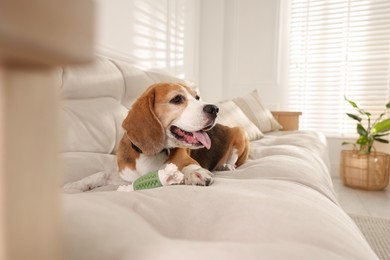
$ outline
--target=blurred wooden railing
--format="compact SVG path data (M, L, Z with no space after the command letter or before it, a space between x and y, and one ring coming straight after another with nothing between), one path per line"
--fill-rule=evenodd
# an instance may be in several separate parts
M51 260L62 259L59 196L59 182L60 174L58 158L58 146L59 142L57 110L57 97L53 69L57 66L85 63L93 58L94 8L92 0L0 0L0 260Z

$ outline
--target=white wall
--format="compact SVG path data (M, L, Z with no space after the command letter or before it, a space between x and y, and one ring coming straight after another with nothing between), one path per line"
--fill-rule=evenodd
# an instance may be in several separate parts
M272 109L282 108L285 98L280 81L278 68L279 52L278 38L279 34L279 10L280 0L215 0L201 2L200 45L200 86L203 97L208 100L215 101L245 94L255 89L259 90L264 102Z
M198 54L199 0L117 0L113 1L107 0L96 0L97 14L96 49L97 53L107 56L121 59L129 61L141 67L162 69L178 76L184 77L190 80L198 82Z
M224 35L225 0L213 0L209 1L200 1L200 8L199 46L199 81L198 83L203 99L212 102L222 100L224 93Z

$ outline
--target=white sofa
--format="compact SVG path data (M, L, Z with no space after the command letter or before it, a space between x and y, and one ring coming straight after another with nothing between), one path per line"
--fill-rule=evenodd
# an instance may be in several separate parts
M63 224L63 235L65 259L73 260L90 259L96 260L121 259L327 259L377 259L358 228L338 204L330 178L326 139L319 133L302 131L288 132L267 130L260 133L261 125L248 115L251 125L246 125L252 140L249 161L235 171L215 172L215 182L208 187L178 185L131 192L118 192L113 181L116 174L115 149L122 134L121 124L131 104L145 88L154 82L165 81L179 81L174 77L160 73L140 70L128 63L104 58L97 58L93 65L58 70L58 84L61 100L61 124L64 139L62 153L64 172L62 185L66 187L62 196ZM77 191L77 181L92 177L96 182L96 176L101 179L101 187L85 192ZM244 98L235 102L234 108L246 103ZM224 121L229 116L227 111L221 111ZM240 115L249 113L243 108Z

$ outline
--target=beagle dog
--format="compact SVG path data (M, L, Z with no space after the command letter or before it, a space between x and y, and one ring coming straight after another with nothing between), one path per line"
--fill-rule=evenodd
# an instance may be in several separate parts
M246 133L242 128L236 127L232 128L216 123L217 114L219 109L215 105L202 102L194 90L182 84L172 83L159 83L150 86L133 104L122 124L125 131L117 150L117 162L120 176L125 180L131 182L143 175L160 169L168 163L174 163L184 175L184 184L206 186L211 184L213 180L211 170L232 170L241 165L247 160L249 143Z

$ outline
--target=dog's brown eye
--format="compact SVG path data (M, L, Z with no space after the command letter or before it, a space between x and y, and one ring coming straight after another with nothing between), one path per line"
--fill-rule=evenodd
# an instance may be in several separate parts
M196 100L200 100L200 96L198 95L196 95L195 98Z
M178 95L176 96L170 100L170 103L175 104L181 104L183 103L185 99L184 96L180 95Z

